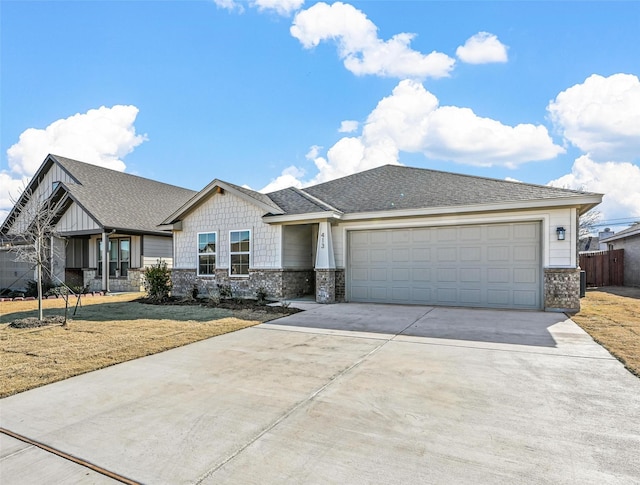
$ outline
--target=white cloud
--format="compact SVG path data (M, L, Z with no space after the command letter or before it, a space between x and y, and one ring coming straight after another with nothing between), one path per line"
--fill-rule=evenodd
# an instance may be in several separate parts
M598 161L612 160L621 161L637 159L640 155L640 81L637 76L628 74L615 74L606 78L595 74L586 79L584 83L575 85L560 93L547 107L552 120L566 140L589 155L591 159Z
M136 135L134 124L139 110L134 106L116 105L110 108L104 107L90 110L83 114L78 113L68 118L55 121L43 129L29 128L20 135L19 141L7 150L9 170L0 171L0 209L10 208L12 204L7 202L9 198L17 196L16 189L25 186L24 182L33 175L48 154L51 153L124 172L125 164L121 159L146 140L146 135Z
M308 160L313 160L317 158L322 147L318 145L314 145L312 146L311 146L308 152L305 156Z
M55 121L44 129L29 128L20 135L18 143L11 146L7 151L10 170L17 174L31 176L49 153L56 154L121 171L125 170L125 165L120 158L125 156L147 139L145 135L137 135L133 126L139 110L134 106L115 105L111 108L103 107L92 109L83 114L78 113L68 118Z
M523 183L522 181L512 177L505 177L506 182L507 181L519 183Z
M479 32L468 39L463 46L459 46L456 51L457 56L462 62L473 64L498 63L504 63L508 61L507 51L507 47L499 41L496 35L486 32Z
M304 4L304 0L253 0L251 3L260 11L271 10L283 16L288 16L299 9Z
M304 0L248 0L248 5L252 7L257 8L260 12L271 11L283 16L288 16L299 9L304 4ZM237 0L214 0L214 2L218 7L232 12L236 11L241 14L244 13L244 7L241 1Z
M489 118L479 117L471 109L452 106L439 106L437 98L417 82L406 80L400 82L393 91L392 95L383 99L369 116L363 130L363 140L368 147L382 143L393 143L399 151L421 152L429 157L473 165L486 166L498 165L513 167L526 162L553 158L564 151L562 147L554 145L545 127L528 124L509 126Z
M239 2L232 0L214 0L214 2L218 7L232 12L237 10L240 14L244 12L244 8Z
M509 126L492 119L477 116L471 109L452 106L439 106L438 99L419 82L403 79L394 89L391 95L382 99L366 119L360 137L344 137L328 150L326 158L318 156L320 151L315 150L313 159L319 174L304 185L322 182L386 164L399 164L400 152L421 153L428 157L479 166L490 166L497 165L512 168L530 161L551 159L564 152L563 148L554 144L545 127L539 125L525 124Z
M302 182L299 180L305 175L305 171L295 166L290 166L283 170L282 174L275 179L273 179L270 183L259 191L263 193L268 193L287 188L293 186L298 188L302 187Z
M443 53L435 52L425 55L410 48L409 45L415 34L403 33L397 34L386 42L378 38L376 25L361 11L351 5L339 2L329 5L321 1L311 7L296 14L290 30L292 36L299 40L306 49L316 47L321 41L336 40L339 50L339 55L347 69L357 75L365 75L369 74L387 77L441 78L447 77L455 64L455 60Z
M615 162L611 161L600 163L594 161L587 156L582 156L575 160L570 173L550 182L549 185L583 190L605 194L602 203L597 208L602 214L603 219L625 218L640 216L640 166L626 162Z
M0 171L0 221L3 221L9 210L14 204L18 197L29 181L28 177L23 177L13 178L7 171Z
M351 133L356 131L359 127L359 122L354 120L344 120L345 121L342 121L339 130L338 128L338 132L343 133Z

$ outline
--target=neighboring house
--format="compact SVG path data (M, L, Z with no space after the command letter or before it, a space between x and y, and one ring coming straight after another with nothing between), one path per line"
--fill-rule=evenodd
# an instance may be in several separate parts
M606 245L608 250L624 249L624 286L640 286L640 223L637 223L624 230L614 234L607 238L601 240L601 244Z
M605 230L598 233L598 246L593 247L592 251L606 251L609 249L606 242L602 242L609 237L613 236L616 232L612 232L610 228L605 228Z
M202 293L229 285L237 296L252 296L261 287L274 297L286 298L313 293L318 302L347 301L576 311L579 307L580 280L577 256L579 216L600 203L603 195L408 167L387 165L303 189L289 188L264 195L217 179L163 221L174 233L173 281L175 294L186 294L196 287Z
M24 290L29 280L33 280L34 276L34 271L31 264L15 260L15 254L10 249L10 245L8 241L0 241L0 291L5 290L19 289Z
M35 174L0 228L0 235L4 241L19 240L19 235L29 224L29 197L38 201L50 198L57 212L55 220L55 237L50 238L51 257L47 271L53 284L62 281L70 285L87 286L92 290L117 291L140 291L142 287L141 273L144 267L155 263L160 259L172 264L172 234L157 227L164 218L195 195L194 191L50 154Z
M578 250L581 254L581 252L591 252L599 250L599 240L598 236L585 236L579 240Z

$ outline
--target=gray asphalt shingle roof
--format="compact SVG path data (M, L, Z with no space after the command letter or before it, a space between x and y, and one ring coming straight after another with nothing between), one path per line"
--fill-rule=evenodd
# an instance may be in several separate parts
M194 191L133 175L97 166L55 155L49 156L80 183L76 184L70 183L64 184L72 197L104 227L141 232L159 233L158 225L169 214L185 203L197 193Z
M580 191L451 173L419 168L393 165L386 165L302 189L306 193L319 199L345 213L349 213L459 206L545 199L553 199L585 195ZM267 194L284 210L291 215L324 210L299 194L293 195L290 188Z

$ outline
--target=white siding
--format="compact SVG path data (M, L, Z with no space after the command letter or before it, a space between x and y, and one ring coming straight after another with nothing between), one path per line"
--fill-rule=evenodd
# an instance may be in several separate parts
M56 230L60 233L64 233L89 230L98 230L100 227L83 209L74 202L73 202L65 212L56 226Z
M341 222L332 227L335 260L337 268L345 268L346 248L345 242L347 231L351 229L378 229L402 227L438 226L476 224L484 224L496 222L542 221L542 257L543 267L557 267L576 268L576 209L571 208L506 212L497 214L493 213L487 214L451 215L421 218L410 218L399 220ZM557 241L556 230L559 226L566 228L566 241Z
M183 230L174 232L174 267L182 269L195 269L197 262L197 232L217 232L217 268L229 268L229 231L240 230L251 230L251 253L250 268L255 269L276 269L281 268L281 241L282 227L266 225L261 219L265 212L258 207L226 191L226 194L217 194L211 197L183 219Z
M283 226L283 267L289 269L308 269L313 268L313 253L312 232L311 225L292 226Z
M161 259L162 263L166 263L167 267L167 268L171 269L173 266L173 259L170 257L161 257L163 258L153 257L143 257L142 260L142 267L146 268L152 266L157 265L159 261L159 259Z

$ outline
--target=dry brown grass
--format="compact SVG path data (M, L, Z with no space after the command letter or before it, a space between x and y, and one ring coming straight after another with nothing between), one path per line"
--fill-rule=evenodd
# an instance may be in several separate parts
M572 316L572 320L584 329L599 343L623 363L628 370L640 377L640 288L626 287L604 287L602 288L588 290L585 298L581 299L581 308L580 312Z
M59 325L29 329L15 329L0 325L0 398L77 375L251 326L278 316L253 312L236 312L200 307L171 307L141 304L129 301L139 298L139 294L123 295L82 299L82 307L66 329ZM38 302L1 302L0 307L3 322L33 314ZM45 300L45 315L63 312L64 300Z

